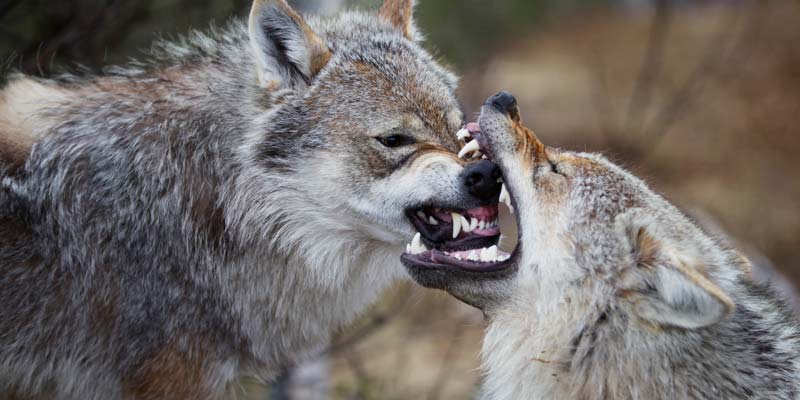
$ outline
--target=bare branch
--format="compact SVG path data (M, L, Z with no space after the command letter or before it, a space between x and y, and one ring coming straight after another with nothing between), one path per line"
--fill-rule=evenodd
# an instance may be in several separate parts
M663 64L663 55L665 51L666 39L670 30L672 19L672 12L670 0L657 0L649 37L647 50L644 56L643 61L629 104L624 132L636 135L641 134L642 123L653 96L653 90L654 84L660 75Z

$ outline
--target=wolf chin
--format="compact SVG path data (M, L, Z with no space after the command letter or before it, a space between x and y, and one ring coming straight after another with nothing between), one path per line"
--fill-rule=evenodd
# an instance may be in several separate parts
M654 193L644 182L599 155L564 151L546 146L523 124L513 96L503 92L487 102L472 136L476 143L465 148L480 151L501 166L506 189L501 198L511 201L519 227L519 243L508 261L481 262L439 257L436 262L403 255L405 263L418 282L433 288L444 289L460 299L483 309L490 319L482 351L485 376L484 398L495 400L528 399L797 399L800 394L800 331L791 311L769 289L751 279L749 262L727 244L706 234L662 197Z
M347 12L329 19L303 18L283 0L255 0L248 21L154 45L152 61L111 68L96 76L62 76L47 80L15 75L0 96L0 158L4 170L0 187L0 397L64 399L208 399L228 397L238 377L251 376L266 380L329 340L331 333L359 315L388 285L405 274L397 258L414 231L405 214L416 206L440 202L457 204L464 162L453 154L460 148L455 135L464 119L454 94L457 79L424 51L414 25L412 0L388 0L378 13Z

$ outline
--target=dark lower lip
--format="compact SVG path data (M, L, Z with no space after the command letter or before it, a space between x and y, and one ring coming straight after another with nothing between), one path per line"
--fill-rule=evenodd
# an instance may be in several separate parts
M408 268L416 268L442 270L452 270L465 271L473 273L488 273L500 271L513 267L516 263L518 255L516 249L508 260L492 263L485 263L461 260L448 256L441 251L433 249L420 254L414 255L406 253L401 256L402 261Z

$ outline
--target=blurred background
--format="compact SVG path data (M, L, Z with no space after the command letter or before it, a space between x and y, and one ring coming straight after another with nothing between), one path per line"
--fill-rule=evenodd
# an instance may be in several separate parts
M525 119L545 143L571 149L601 151L638 174L707 227L729 236L754 260L758 277L771 280L790 296L800 279L800 128L800 1L596 0L420 0L417 23L427 35L426 46L463 77L460 95L466 110L473 114L486 97L499 90L509 90L519 98ZM241 390L251 399L467 399L473 397L479 385L478 356L484 323L482 314L441 294L406 285L394 289L374 311L306 364L291 371L276 386L244 381ZM39 76L79 64L94 70L140 56L156 36L166 37L245 15L252 0L0 0L0 54L7 67ZM377 9L379 0L299 0L290 2L307 13L331 14L344 7Z

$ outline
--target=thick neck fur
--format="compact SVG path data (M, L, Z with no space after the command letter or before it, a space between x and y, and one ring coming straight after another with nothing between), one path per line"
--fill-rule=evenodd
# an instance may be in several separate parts
M52 83L70 88L76 95L43 112L61 122L48 127L50 133L34 146L22 177L4 180L0 189L27 204L24 211L0 204L0 219L29 222L31 232L24 231L28 257L3 248L18 244L0 239L0 266L25 266L25 270L3 273L14 279L0 282L0 304L12 304L35 290L38 299L0 312L0 349L16 351L13 342L57 348L61 354L0 353L0 374L31 388L42 387L80 355L93 354L110 363L100 375L120 374L169 346L197 355L207 382L215 390L244 372L269 379L307 350L324 347L333 331L357 317L388 285L402 274L400 242L380 240L356 219L348 219L332 205L319 204L323 197L310 195L300 167L271 174L267 182L250 152L255 129L278 94L260 93L248 51L244 26L237 24L215 39L198 33L189 40L163 45L165 55L158 65L112 71L102 78L64 77ZM114 388L99 381L87 370L85 379L57 379L77 386L57 389L65 393L115 393ZM52 365L38 375L16 379L17 370L4 362L19 357L53 357L29 361L28 365ZM95 327L98 299L111 299L108 326ZM21 327L6 323L27 312L50 322ZM295 159L291 164L313 166L314 159ZM146 321L149 331L131 330Z
M798 395L797 382L800 365L798 355L800 335L788 311L765 289L744 278L737 282L737 310L727 320L707 328L693 331L652 325L629 316L615 303L613 289L601 282L583 282L559 286L541 282L518 288L521 295L494 315L485 337L482 355L485 373L485 399L499 400L524 399L715 399L722 398L795 399ZM559 268L575 268L579 266L564 265Z

